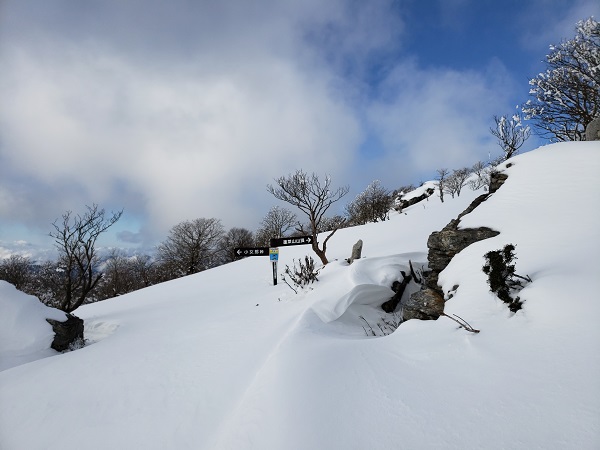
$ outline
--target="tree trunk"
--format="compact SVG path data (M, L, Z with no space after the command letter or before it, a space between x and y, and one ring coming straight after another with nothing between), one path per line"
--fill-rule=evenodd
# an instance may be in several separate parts
M312 248L315 253L320 259L323 265L327 265L328 264L328 260L324 251L319 248L318 243L316 239L316 236L313 236L312 247Z

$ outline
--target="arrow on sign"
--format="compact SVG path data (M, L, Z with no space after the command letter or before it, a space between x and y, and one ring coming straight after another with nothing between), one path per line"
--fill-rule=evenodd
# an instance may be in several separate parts
M274 238L270 240L270 246L273 247L285 246L300 245L311 244L313 240L312 236L295 236L297 237Z
M269 247L242 247L240 248L234 248L234 253L239 257L254 256L269 256Z

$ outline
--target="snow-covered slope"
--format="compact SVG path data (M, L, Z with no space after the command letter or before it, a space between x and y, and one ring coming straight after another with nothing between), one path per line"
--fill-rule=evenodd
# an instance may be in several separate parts
M361 316L374 327L383 314L377 307L392 295L389 287L410 260L418 265L426 263L426 238L460 213L480 192L464 190L460 197L441 203L435 196L392 216L389 221L341 230L328 243L329 266L324 267L314 288L296 295L283 283L273 286L269 258L254 257L76 310L86 322L86 336L92 343L83 349L30 362L0 372L0 449L264 449L533 448L600 449L600 355L598 262L600 218L597 203L600 143L573 143L551 145L512 159L507 183L461 223L465 227L485 225L500 231L500 236L476 243L457 256L439 277L445 291L460 286L445 309L466 319L482 333L470 334L448 319L404 322L391 336L366 337ZM525 308L514 315L489 292L482 269L483 254L509 243L516 244L517 272L530 275L533 280L521 293ZM311 251L306 246L280 248L280 270ZM364 240L363 258L349 266L344 260L357 238Z

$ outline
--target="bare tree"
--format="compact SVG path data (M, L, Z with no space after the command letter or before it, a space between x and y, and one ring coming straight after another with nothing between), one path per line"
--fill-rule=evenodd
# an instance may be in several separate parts
M98 255L95 247L98 237L120 219L123 210L111 213L110 217L105 218L105 211L94 204L86 207L88 211L82 215L74 215L70 210L63 214L62 221L56 220L53 224L54 230L48 234L55 240L55 245L59 252L58 280L59 284L57 291L60 297L56 299L57 307L66 312L71 312L83 304L87 297L94 289L104 274L98 270Z
M314 172L311 176L299 169L293 174L275 179L276 185L268 185L267 190L278 199L293 205L302 211L308 218L312 243L312 248L325 266L328 262L326 252L327 242L339 227L332 230L326 237L321 248L317 239L318 231L328 209L350 191L348 185L332 191L330 176L326 176L323 181Z
M384 221L389 218L389 212L392 206L392 197L389 191L382 187L380 180L375 180L367 186L367 188L361 193L350 203L346 207L346 212L348 216L350 224L356 225L360 225L372 222Z
M447 168L439 168L441 169L437 169L437 178L436 176L437 185L439 192L440 199L443 204L444 201L444 193L446 188L445 184L448 176L449 176L450 172Z
M274 206L269 211L265 217L261 222L260 227L257 231L256 236L257 245L269 246L270 239L287 236L285 234L291 231L297 222L297 217L293 212L285 208L278 206Z
M166 280L161 279L157 270L157 266L152 261L151 256L138 254L130 256L126 255L122 250L113 249L104 263L104 276L99 284L97 293L92 300L97 301L118 296L141 289Z
M95 300L102 300L119 296L135 290L139 289L131 260L122 250L116 249L112 249L108 257L104 262L104 276L98 287L98 292Z
M347 218L341 215L336 215L329 217L323 217L319 225L318 229L318 233L324 233L329 231L336 230L346 227L348 224ZM301 235L305 235L307 233L302 232ZM297 228L297 232L300 230Z
M174 226L170 231L166 240L159 245L157 251L159 260L171 279L196 273L218 265L218 244L225 232L220 220L213 218L199 218L192 221L184 221Z
M576 24L576 35L573 39L567 40L556 46L550 46L550 54L546 55L547 69L529 81L531 99L523 105L522 110L526 114L525 119L533 122L537 134L552 141L564 141L585 140L585 128L594 118L600 116L600 23L591 17Z
M527 126L523 126L521 116L516 114L509 118L506 116L494 116L495 127L490 127L490 133L498 139L498 144L502 149L504 156L504 160L508 159L518 152L518 150L530 136L532 130Z
M235 248L244 247L253 247L255 243L253 232L247 229L234 227L227 232L220 241L218 246L220 250L222 263L232 262L238 258L234 251Z
M134 274L139 287L137 288L139 289L153 285L162 282L157 271L157 265L149 255L143 254L136 254L129 260L132 266L132 270Z

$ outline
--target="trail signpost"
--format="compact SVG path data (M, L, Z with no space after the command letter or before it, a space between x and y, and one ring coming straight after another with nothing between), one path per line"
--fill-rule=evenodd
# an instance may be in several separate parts
M273 281L274 285L277 285L277 266L279 253L279 249L277 248L270 248L269 251L270 260L272 261L273 273Z
M312 244L313 240L312 236L296 236L298 237L276 238L270 239L270 247L244 247L234 248L234 253L238 258L253 256L269 256L270 261L272 262L273 274L273 284L277 286L277 267L279 252L279 246L286 246Z

